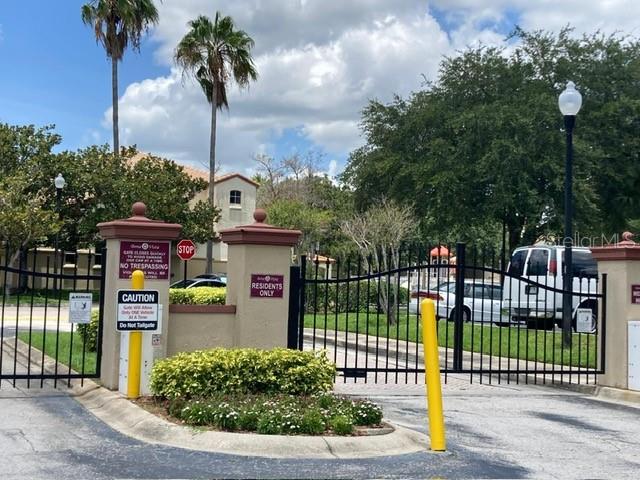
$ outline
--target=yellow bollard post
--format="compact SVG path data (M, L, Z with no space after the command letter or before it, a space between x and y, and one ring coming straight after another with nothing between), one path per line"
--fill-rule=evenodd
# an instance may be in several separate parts
M128 366L127 398L138 398L140 394L141 362L142 354L142 331L132 331L129 335ZM131 277L132 283L132 289L136 290L140 290L144 289L144 273L139 270L134 270Z
M431 449L435 451L446 451L445 431L443 413L441 379L440 374L436 319L434 302L430 299L425 299L420 304L421 308L420 312L422 321L424 355L427 396L427 403L429 422L429 428L431 445Z

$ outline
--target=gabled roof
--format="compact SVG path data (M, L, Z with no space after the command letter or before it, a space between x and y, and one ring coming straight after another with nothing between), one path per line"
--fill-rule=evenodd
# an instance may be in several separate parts
M201 179L209 182L209 172L178 163L184 170L185 173L190 177L194 179ZM224 182L233 178L238 178L258 188L260 184L239 173L228 173L216 177L214 183L216 184ZM142 159L152 154L145 152L138 152L137 154L127 160L127 162L131 167ZM176 164L177 162L171 160Z

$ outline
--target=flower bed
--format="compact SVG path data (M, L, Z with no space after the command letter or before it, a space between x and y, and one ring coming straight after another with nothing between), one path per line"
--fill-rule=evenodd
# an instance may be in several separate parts
M269 350L216 348L210 350L182 353L155 363L152 370L150 388L154 395L152 408L158 408L171 419L191 425L208 427L228 431L254 432L264 434L309 435L356 435L362 432L362 427L379 427L382 420L382 410L370 401L349 399L330 394L336 371L334 364L327 359L325 352L307 352L278 348Z
M167 413L172 417L189 425L210 427L226 431L255 432L261 434L312 435L328 434L341 435L351 435L357 432L357 427L379 427L382 421L382 409L368 400L354 400L325 393L311 396L279 395L216 395L203 399L175 399L165 402Z

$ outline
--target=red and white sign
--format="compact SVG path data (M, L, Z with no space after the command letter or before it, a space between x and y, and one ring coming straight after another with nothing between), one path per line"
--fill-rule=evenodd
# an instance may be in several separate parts
M250 295L251 297L266 298L282 298L284 289L284 275L262 274L251 274L251 284Z
M147 241L132 241L122 240L120 246L119 279L130 279L133 271L138 270L143 270L146 280L164 280L169 278L169 262L170 246L169 242Z
M631 285L631 303L634 304L640 304L640 285L636 284L632 284L634 285Z
M177 245L177 254L180 259L186 261L191 259L195 255L196 251L196 247L193 241L186 239L182 239Z

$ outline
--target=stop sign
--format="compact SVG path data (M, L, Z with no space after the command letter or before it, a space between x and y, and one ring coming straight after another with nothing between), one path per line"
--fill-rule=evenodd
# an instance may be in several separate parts
M177 254L179 258L186 261L191 259L195 255L196 251L196 246L192 241L187 239L182 239L177 245Z

